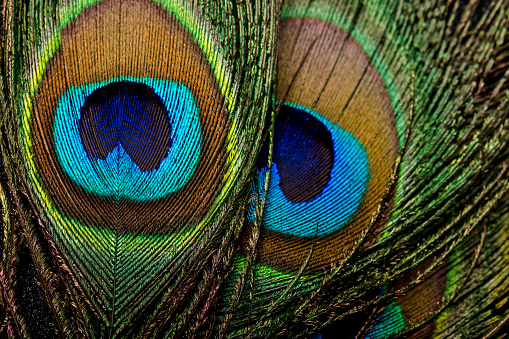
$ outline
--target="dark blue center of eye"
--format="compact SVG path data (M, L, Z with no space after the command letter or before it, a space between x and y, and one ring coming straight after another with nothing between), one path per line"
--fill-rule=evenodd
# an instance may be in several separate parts
M79 121L79 133L85 150L92 159L104 159L120 144L132 160L143 171L155 170L166 156L171 145L171 127L168 112L161 98L156 94L152 88L143 83L126 81L116 81L95 90L87 97L81 109L81 117Z
M280 178L280 187L286 198L293 203L306 202L312 201L316 196L320 195L330 179L334 160L334 148L331 133L317 118L298 108L287 105L283 105L277 117L274 132L274 161L277 165ZM267 165L268 141L264 146L258 162L258 168L261 169Z

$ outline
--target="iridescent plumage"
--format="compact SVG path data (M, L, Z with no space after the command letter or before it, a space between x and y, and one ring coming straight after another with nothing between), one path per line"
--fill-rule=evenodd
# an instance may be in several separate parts
M0 336L81 338L298 337L426 338L503 337L509 322L509 175L509 105L509 3L505 1L351 1L299 0L277 1L95 0L33 1L3 0L2 7L0 82L3 178L1 184Z

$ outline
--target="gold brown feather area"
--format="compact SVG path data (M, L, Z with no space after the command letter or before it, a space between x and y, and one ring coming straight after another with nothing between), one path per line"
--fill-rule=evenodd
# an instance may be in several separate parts
M2 0L0 10L0 209L0 338L436 338L507 338L509 322L509 1L431 0L331 0Z

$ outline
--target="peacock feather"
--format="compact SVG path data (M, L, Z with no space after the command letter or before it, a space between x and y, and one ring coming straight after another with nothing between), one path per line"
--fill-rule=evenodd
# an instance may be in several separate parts
M509 2L469 0L354 1L296 0L203 1L193 0L3 0L0 13L1 185L0 337L17 338L424 338L505 338L509 327Z

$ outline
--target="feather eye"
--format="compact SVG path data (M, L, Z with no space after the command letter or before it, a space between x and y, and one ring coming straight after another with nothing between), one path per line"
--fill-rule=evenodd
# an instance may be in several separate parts
M327 235L339 229L348 222L356 211L365 192L369 174L366 152L357 139L347 132L316 113L299 106L285 104L281 109L277 117L275 126L274 157L272 165L270 188L267 197L267 205L264 214L264 224L266 229L280 233L298 237L307 237ZM263 179L268 168L265 166L258 169L259 187L263 188ZM251 212L247 219L254 222L254 216ZM258 195L263 196L262 188ZM324 209L330 212L323 213ZM262 156L260 160L267 158Z
M295 269L301 265L309 251L313 236L318 236L320 240L312 260L312 267L326 265L340 258L352 245L357 234L366 228L377 209L388 186L399 149L398 136L390 95L385 83L362 47L345 31L322 20L310 18L289 18L281 20L279 34L277 100L283 100L280 111L275 115L272 167L263 218L264 229L260 242L260 258L268 264ZM263 194L268 151L262 151L258 167L258 190L259 203ZM248 218L252 223L255 219L253 201Z
M26 151L33 159L31 170L41 196L47 196L46 208L55 218L58 213L90 226L110 228L116 225L123 229L139 233L163 233L202 218L211 206L215 196L207 194L198 204L192 197L191 191L208 192L219 185L226 158L227 113L221 91L204 53L181 24L154 4L132 1L121 5L117 2L102 2L85 10L62 30L61 42L48 64L40 66L44 69L33 99L34 110L27 119L26 131ZM96 10L112 20L101 26ZM158 64L166 59L166 68ZM192 75L198 72L204 76L198 78ZM104 30L98 35L97 25Z
M107 84L100 84L78 88L74 87L64 93L56 110L53 136L57 158L63 170L72 181L89 193L98 196L141 202L157 200L179 191L188 183L196 170L201 148L201 129L197 106L192 94L187 87L179 83L166 81L155 81L146 78L141 80L147 82L127 81L113 81ZM80 107L78 112L74 107Z
M501 122L507 118L507 56L507 36L497 31L506 24L500 4L488 6L489 10L481 16L478 2L453 2L436 9L427 2L409 3L378 1L356 2L290 0L283 2L278 39L278 74L275 101L280 102L266 149L261 152L248 216L250 240L243 253L247 267L254 252L261 263L251 270L250 294L239 303L246 313L273 320L272 324L283 333L293 333L285 320L294 319L295 328L308 326L318 330L333 319L343 319L324 332L325 338L348 332L345 336L374 338L447 336L468 331L461 329L461 310L472 310L473 300L482 304L474 314L489 316L489 303L503 298L489 295L482 282L468 283L472 273L491 271L487 267L495 261L483 239L489 239L497 253L504 248L496 239L508 221L496 220L507 204L507 153L500 148L508 142ZM337 151L313 118L317 118L330 134L335 134L327 123L332 123L355 138L365 152L368 171L365 191L352 216L344 223L335 217L342 212L347 213L355 196L352 189L325 200L319 214L309 208L327 196L327 185L320 187L319 182L333 182L326 159ZM506 274L496 267L487 278L489 286L506 295L507 285L497 280ZM481 293L463 301L455 290L468 286ZM483 321L468 315L468 327L481 335ZM468 236L482 228L483 220L494 228L478 239ZM505 324L508 318L493 316L493 334ZM256 251L249 251L259 226L260 230ZM356 178L362 183L362 166L357 166ZM483 251L486 264L475 262ZM306 222L310 210L315 223ZM387 290L382 296L378 291L383 285ZM491 37L478 40L477 34ZM482 186L471 185L473 179ZM363 188L353 182L350 187Z
M231 118L233 85L225 86L228 81L220 47L213 35L212 27L187 6L164 2L160 4L141 0L116 1L108 0L87 4L84 9L71 4L61 9L60 25L42 48L33 51L34 64L29 80L32 85L24 96L22 125L23 151L27 159L28 185L41 219L45 221L56 247L76 277L81 292L95 297L88 301L106 326L120 332L129 330L129 320L141 313L137 305L159 299L165 285L176 273L167 266L178 268L190 254L202 248L189 245L200 238L225 195L233 185L225 186L225 172L238 173L244 169L233 169L232 154L236 149Z

